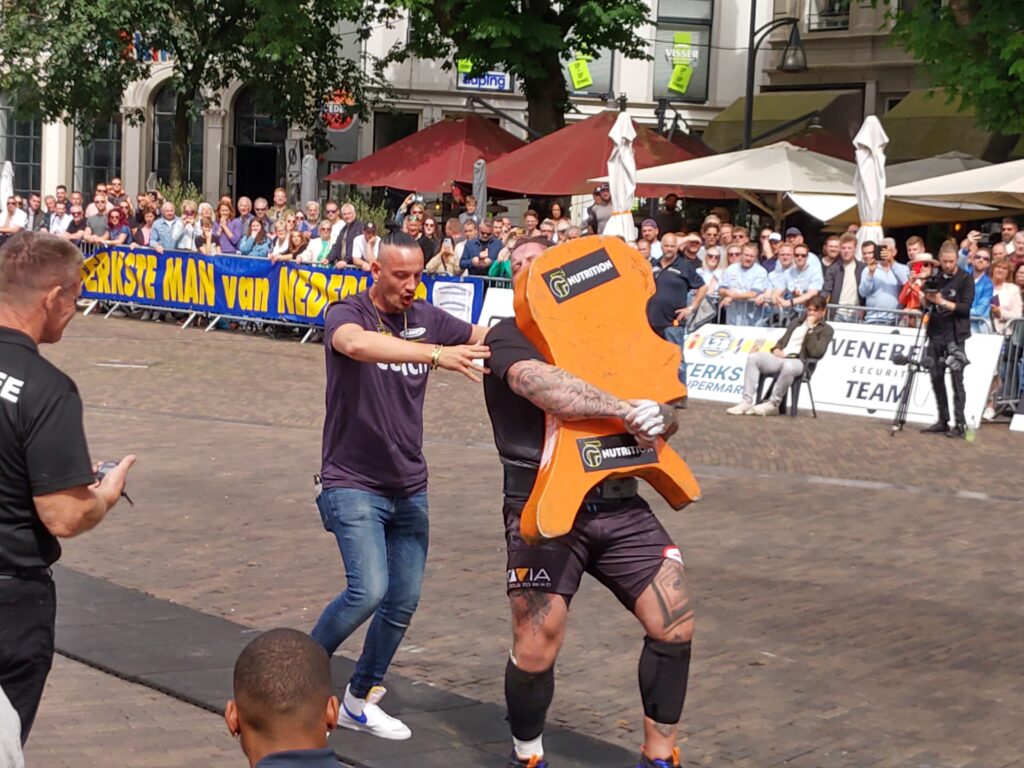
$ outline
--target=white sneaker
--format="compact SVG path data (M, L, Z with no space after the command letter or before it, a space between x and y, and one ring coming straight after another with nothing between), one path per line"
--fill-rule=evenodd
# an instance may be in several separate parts
M351 713L343 702L340 709L337 726L345 728L369 733L380 738L395 740L405 740L411 737L411 731L402 721L385 713L377 704L387 692L383 686L374 686L366 697L362 715L358 716ZM348 687L345 694L349 694Z
M982 417L984 421L993 421L996 417L996 412L991 406L987 406L984 410Z
M772 400L767 400L750 409L750 414L760 416L773 416L778 415L778 404L773 402Z
M726 413L733 415L743 415L749 412L754 406L750 403L746 401L742 401L727 409Z

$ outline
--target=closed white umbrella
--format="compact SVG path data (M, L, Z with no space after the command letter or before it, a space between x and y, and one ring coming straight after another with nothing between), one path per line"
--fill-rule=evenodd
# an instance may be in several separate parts
M636 164L633 148L636 132L630 116L625 112L620 112L609 134L613 148L607 164L613 213L605 225L603 235L619 236L627 242L636 242L637 233L633 218L632 209L634 204L636 185Z
M474 163L473 168L472 193L477 202L477 210L481 211L481 215L486 215L487 209L487 196L488 198L486 160L483 158L478 158Z
M867 241L881 244L884 234L881 224L884 211L886 187L885 152L889 139L876 116L867 117L853 140L855 150L857 167L854 177L854 188L860 220L860 224L857 235L857 253L859 258L861 244Z
M301 203L318 200L318 161L316 156L312 154L307 154L303 156L301 164ZM318 225L318 222L308 222L314 227Z
M0 204L5 205L8 198L14 194L13 182L14 176L13 164L9 161L4 161L2 171L0 171L0 200Z

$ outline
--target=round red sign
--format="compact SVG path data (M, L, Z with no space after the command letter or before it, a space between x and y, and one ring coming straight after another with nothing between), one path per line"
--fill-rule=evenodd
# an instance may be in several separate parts
M339 89L329 96L323 106L321 114L327 130L331 132L344 132L352 126L354 118L350 112L350 108L354 103L353 98L347 93Z

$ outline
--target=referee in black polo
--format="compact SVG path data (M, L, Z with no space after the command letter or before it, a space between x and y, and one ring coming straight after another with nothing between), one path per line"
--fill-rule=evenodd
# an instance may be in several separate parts
M74 382L39 354L38 344L58 342L75 312L82 285L82 252L63 238L23 231L8 239L0 249L0 685L20 717L22 744L27 740L52 662L56 603L50 567L62 554L58 538L72 537L97 526L119 498L135 456L127 456L96 485L84 434L81 401Z

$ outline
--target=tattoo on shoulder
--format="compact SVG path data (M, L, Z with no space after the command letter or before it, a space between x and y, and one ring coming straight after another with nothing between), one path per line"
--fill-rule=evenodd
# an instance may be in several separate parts
M677 631L687 622L692 620L694 615L686 591L683 565L673 560L666 560L651 584L662 615L663 627L667 634Z

